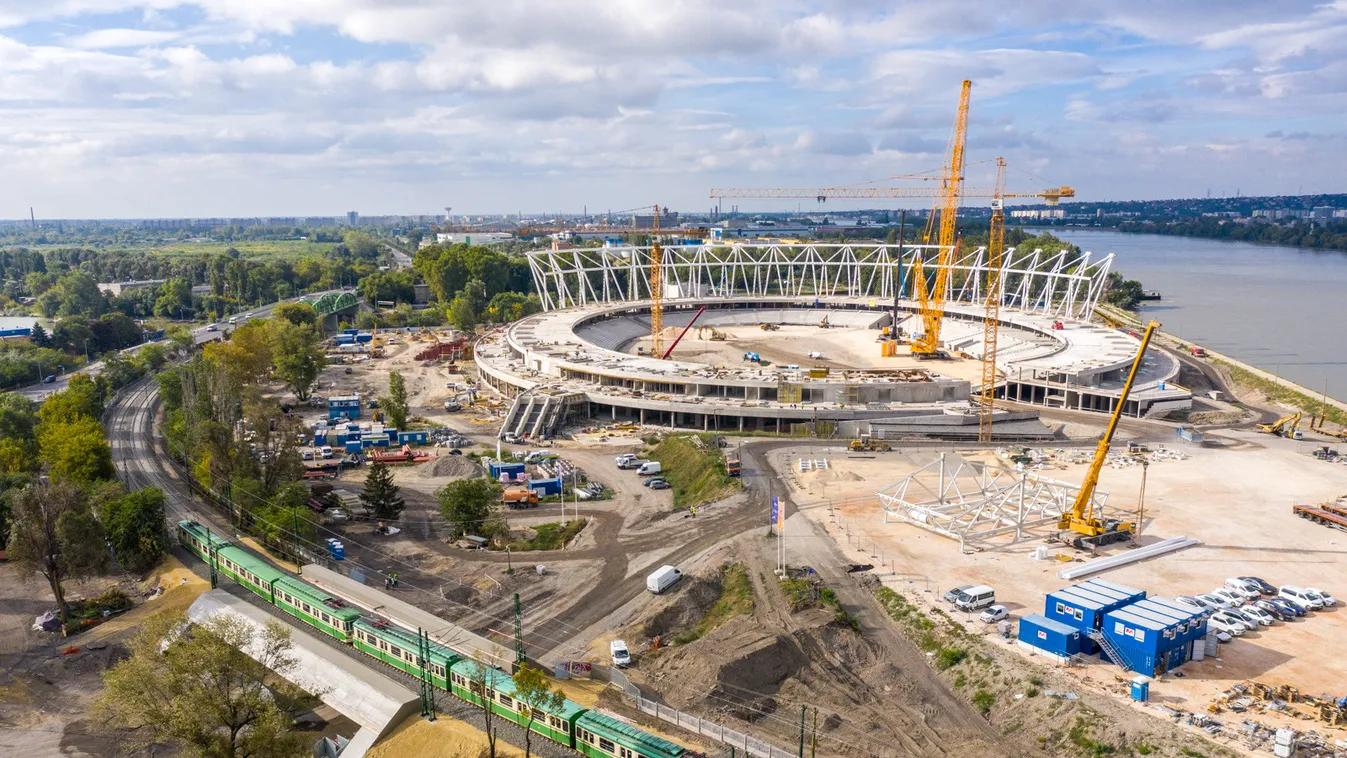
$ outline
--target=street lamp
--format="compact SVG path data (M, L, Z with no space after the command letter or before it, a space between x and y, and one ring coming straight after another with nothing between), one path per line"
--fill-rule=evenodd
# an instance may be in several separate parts
M88 350L89 340L85 338L84 343L86 361L86 365L89 361L89 355Z

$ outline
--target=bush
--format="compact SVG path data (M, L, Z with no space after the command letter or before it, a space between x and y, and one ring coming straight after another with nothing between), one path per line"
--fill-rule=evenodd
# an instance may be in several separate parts
M946 647L941 648L935 659L936 667L940 670L946 670L962 662L967 657L967 652L965 649L956 647Z
M995 703L996 698L994 694L987 690L978 690L971 698L973 704L981 712L985 714L988 713Z

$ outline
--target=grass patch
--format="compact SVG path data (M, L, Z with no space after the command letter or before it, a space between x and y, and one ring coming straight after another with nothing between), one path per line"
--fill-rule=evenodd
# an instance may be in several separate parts
M1067 736L1069 741L1078 748L1083 754L1092 758L1100 758L1117 753L1117 747L1111 744L1097 741L1088 736L1087 731L1086 720L1082 717L1078 716Z
M981 713L985 714L989 712L995 703L996 699L995 695L991 692L987 690L979 690L971 697L971 702Z
M1142 743L1135 746L1135 751L1140 755L1149 755L1154 752L1154 748L1148 744Z
M752 586L745 565L738 563L724 565L721 569L722 585L720 597L705 613L694 628L685 633L674 638L674 644L686 644L696 640L738 615L747 615L752 613L754 606L754 598Z
M662 475L671 485L675 509L685 509L724 498L742 486L738 480L729 476L721 452L699 436L682 434L668 436L658 441L646 455L651 460L662 463Z
M560 522L546 523L533 527L537 534L533 539L512 541L509 545L511 552L521 552L559 549L580 533L587 526L588 519L575 519L564 524Z
M935 658L935 664L938 669L943 671L951 668L962 662L967 656L967 652L965 649L956 647L945 647L940 649Z
M1036 697L1040 694L1040 690L1035 687L1031 687L1025 693L1026 697L1031 698Z
M1229 371L1232 379L1238 385L1258 390L1267 396L1269 400L1293 406L1306 413L1315 414L1322 412L1327 420L1340 424L1347 425L1347 412L1334 406L1325 406L1322 401L1322 397L1312 397L1256 375L1245 369L1217 359L1213 359L1214 363L1221 365Z
M1185 747L1181 749L1181 754L1190 758L1206 758L1205 754L1190 748Z
M297 259L307 257L325 257L337 243L325 242L313 242L305 240L238 240L233 242L221 241L183 241L170 243L151 249L152 254L167 257L195 257L203 255L225 254L231 248L237 250L242 258L253 259Z
M104 611L111 613L117 613L131 609L134 605L128 595L120 588L115 586L108 589L101 595L95 598L73 602L69 604L69 610L71 621L75 623L89 621L97 621L103 618Z

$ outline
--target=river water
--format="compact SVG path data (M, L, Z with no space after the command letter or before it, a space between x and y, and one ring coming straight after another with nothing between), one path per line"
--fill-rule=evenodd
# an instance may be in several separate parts
M1114 270L1162 294L1163 300L1145 302L1140 313L1161 322L1167 332L1272 372L1318 392L1327 385L1328 396L1347 400L1347 253L1163 235L1130 234L1113 231L1054 228L1046 231L1096 254L1115 253Z

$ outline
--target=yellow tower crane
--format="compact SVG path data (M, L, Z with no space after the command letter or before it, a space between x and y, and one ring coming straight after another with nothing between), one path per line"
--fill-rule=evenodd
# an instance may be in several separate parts
M649 285L651 296L651 309L650 313L651 329L651 355L658 357L663 355L663 313L662 250L659 239L661 209L657 203L653 208L653 227L654 235L651 240Z
M1097 446L1096 452L1071 509L1061 514L1058 524L1059 530L1076 532L1079 536L1074 541L1075 547L1083 547L1088 544L1103 545L1128 539L1137 527L1136 523L1101 519L1094 515L1094 493L1113 438L1153 333L1161 324L1151 320L1147 327L1106 431Z
M997 157L996 195L992 201L992 213L986 263L987 278L982 367L981 404L979 410L979 441L986 444L992 441L996 375L996 360L1002 276L1002 259L1004 247L1004 202L1001 196L1004 192L1006 162L1003 158Z

